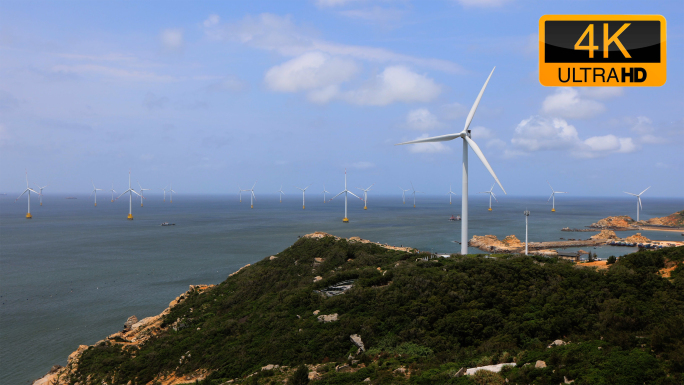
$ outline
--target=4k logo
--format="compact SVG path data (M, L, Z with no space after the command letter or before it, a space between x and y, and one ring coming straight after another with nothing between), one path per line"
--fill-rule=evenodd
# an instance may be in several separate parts
M662 86L666 81L666 20L660 15L546 15L541 18L539 23L539 79L543 86Z

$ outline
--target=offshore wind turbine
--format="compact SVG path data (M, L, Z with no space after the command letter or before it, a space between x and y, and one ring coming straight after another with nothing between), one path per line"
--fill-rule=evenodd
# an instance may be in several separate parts
M496 198L494 193L493 192L494 185L494 183L489 191L479 192L480 193L484 193L489 194L489 207L488 211L492 211L491 204L492 196L498 203L498 201Z
M359 199L362 199L356 195L352 192L347 189L347 177L346 168L345 170L345 189L341 192L336 195L332 198L329 200L331 201L338 196L344 193L345 195L345 212L343 220L343 223L348 223L349 221L347 214L347 194L351 194Z
M280 194L280 203L282 203L282 195L285 194L282 190L282 184L281 187L278 191Z
M450 184L449 193L446 195L449 195L449 203L452 204L452 195L458 195L452 191L451 186Z
M97 191L102 191L102 189L99 189L95 187L94 182L91 181L93 185L93 190L90 195L92 196L94 194L94 205L96 208L97 204L97 200L96 197Z
M144 196L144 191L148 191L151 189L143 189L139 182L138 180L138 183L140 188L141 206L142 208L143 206L143 199L145 199Z
M311 185L311 184L307 186L308 187L302 188L304 189L294 186L298 189L302 191L303 195L303 209L305 209L305 193L306 189L308 189Z
M637 197L637 223L640 219L639 218L640 208L643 209L640 197L641 197L642 194L648 190L651 186L648 187L648 188L644 190L639 194L635 194L627 192L624 193Z
M364 193L364 199L363 197L364 203L364 210L367 210L367 192L371 189L374 184L372 184L372 185L367 188L368 189L356 188L362 190Z
M43 194L42 193L43 189L44 189L49 185L43 186L42 187L38 185L37 186L39 190L40 202L40 206L42 206L42 198Z
M110 191L112 195L111 198L111 202L114 202L114 195L116 192L113 187L113 181L112 183L112 187Z
M462 169L463 173L462 180L462 205L461 238L461 254L467 254L468 242L468 146L470 146L505 193L506 193L493 170L484 156L478 145L471 139L471 131L469 128L484 91L494 71L494 67L476 99L466 119L464 129L459 133L415 140L398 144L398 145L418 143L447 141L459 138L463 138L463 148Z
M162 189L164 193L163 203L164 201L165 203L166 188L169 186L166 186L163 188Z
M130 220L133 220L132 211L132 195L135 194L139 196L142 196L134 190L131 186L131 172L129 169L129 188L120 195L117 199L118 200L119 198L127 193L129 193L129 213L127 218Z
M550 197L547 201L547 202L552 199L553 199L552 208L551 212L555 212L555 194L558 193L566 193L568 192L554 191L553 189L547 179L547 184L548 184L552 191L552 193Z
M176 192L172 189L171 184L170 182L169 187L170 199L170 203L172 203L172 194Z
M402 200L404 205L405 203L405 192L410 191L412 190L409 189L405 190L400 187L399 188L402 192Z
M28 210L26 216L27 220L32 218L32 216L30 212L30 193L33 192L37 194L39 194L38 192L29 187L28 177L27 176L27 171L26 173L26 177L27 187L20 195L16 200L15 198L15 203L22 196L26 193L28 192Z
M326 203L326 193L330 193L325 189L325 186L322 187L324 187L323 192L324 196L323 203Z
M414 201L413 206L415 209L416 205L416 193L423 193L425 192L417 191L416 191L411 181L411 185L413 192L412 190L413 197L413 201Z
M241 192L244 191L250 191L251 193L250 201L251 203L250 208L254 209L253 208L253 202L256 200L254 192L254 188L257 182L255 182L252 188L247 190L241 190Z

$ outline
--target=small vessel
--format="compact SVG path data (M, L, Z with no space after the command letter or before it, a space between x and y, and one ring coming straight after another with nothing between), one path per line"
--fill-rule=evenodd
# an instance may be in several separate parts
M461 220L461 216L460 215L455 217L452 215L449 219L449 221L459 221Z
M176 224L174 223L164 222L160 225L163 226L172 226Z

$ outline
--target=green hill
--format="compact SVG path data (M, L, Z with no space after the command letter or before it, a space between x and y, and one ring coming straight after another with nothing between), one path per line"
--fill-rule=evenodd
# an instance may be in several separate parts
M515 383L558 384L567 379L577 384L681 384L684 380L684 248L644 251L620 258L608 271L599 272L550 258L517 256L459 256L431 259L427 255L390 250L381 246L332 238L303 238L280 253L248 267L207 291L191 291L185 300L170 309L152 338L137 347L107 340L82 352L76 369L61 378L68 384L148 384L170 374L179 377L208 373L202 384L244 383L255 384L281 383L285 377L293 384L295 368L304 363L317 370L313 384L358 384L369 378L373 384L482 384ZM517 366L492 375L455 376L460 368L516 361ZM329 297L323 293L331 285L354 279L350 291ZM657 271L667 260L681 263L669 279L659 277ZM349 337L355 334L360 336L367 350L360 353ZM321 322L318 316L337 314L337 321ZM546 347L557 338L569 343L561 346ZM545 361L547 368L535 368L537 360ZM263 370L269 363L281 367Z

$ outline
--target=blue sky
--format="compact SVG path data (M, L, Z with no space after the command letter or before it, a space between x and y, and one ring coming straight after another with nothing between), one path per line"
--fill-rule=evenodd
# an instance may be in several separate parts
M348 168L350 187L374 185L375 193L395 194L413 182L417 189L436 194L460 190L461 141L396 147L392 144L421 137L461 132L467 113L492 67L497 66L471 126L474 137L510 195L547 195L546 179L557 189L579 196L623 196L622 191L639 192L651 184L650 196L683 197L684 185L684 76L684 9L680 1L551 1L488 0L416 1L312 0L308 1L236 2L0 1L0 191L15 194L25 189L24 172L27 168L31 184L50 184L47 192L89 193L92 179L99 188L124 189L128 171L147 188L161 188L171 182L178 193L236 194L238 184L244 188L258 181L255 193L275 193L282 183L285 192L313 183L312 190L341 191L344 169ZM668 79L663 88L546 88L538 83L537 21L545 14L617 14L661 14L667 19ZM495 181L470 151L470 192L487 190Z

